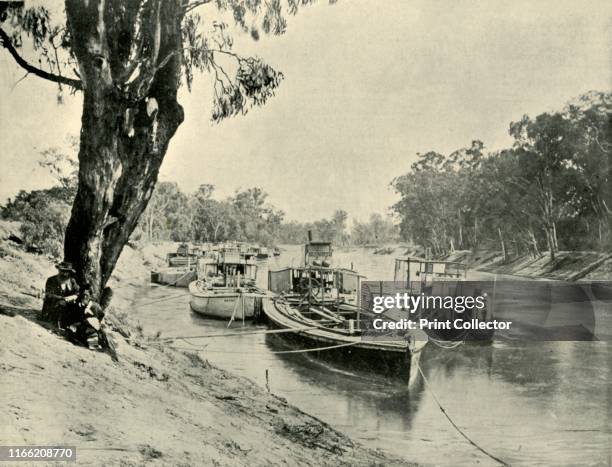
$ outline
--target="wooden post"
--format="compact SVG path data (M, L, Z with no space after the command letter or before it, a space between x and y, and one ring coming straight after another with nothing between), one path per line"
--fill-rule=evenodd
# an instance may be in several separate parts
M357 330L360 330L360 321L361 301L361 278L358 274L357 279Z
M311 294L312 286L311 273L311 269L309 266L307 270L308 274L308 291L307 289L308 297L308 306L310 309L311 303Z
M334 275L335 279L336 291L337 291L336 298L336 311L339 311L340 297L339 277L338 272L335 272ZM342 275L343 279L343 283L344 282L344 278Z
M494 277L493 294L492 307L487 307L487 311L489 315L486 320L490 320L494 319L495 304L496 294L496 290L497 274L496 273Z
M245 300L244 293L241 293L241 298L242 316L242 320L243 328L245 325Z
M228 323L227 328L229 328L234 320L236 312L237 312L238 305L238 301L240 297L238 296L235 301L234 306L234 308L232 314Z
M321 302L322 306L324 306L325 292L325 285L324 287L325 281L325 273L322 269L321 271L320 285L321 287Z
M412 287L410 281L410 260L407 260L407 286L410 291L412 291Z
M501 248L504 261L505 262L509 261L508 260L505 244L501 228L498 227L498 232L500 240Z

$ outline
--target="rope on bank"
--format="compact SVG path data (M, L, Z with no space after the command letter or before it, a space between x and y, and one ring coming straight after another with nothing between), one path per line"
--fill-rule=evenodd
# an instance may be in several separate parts
M276 334L294 332L300 332L308 330L318 329L318 326L310 326L306 327L286 329L261 330L249 331L245 331L226 333L214 333L201 335L191 336L173 336L163 337L156 340L163 341L171 341L179 339L190 339L205 338L226 337L247 335L258 334Z
M257 352L238 351L214 350L206 349L206 346L197 346L182 339L194 347L191 348L172 346L172 348L182 350L195 350L216 353L226 353L246 355L252 355L257 354L261 355L276 354L296 354L330 350L333 349L351 346L360 342L358 341L329 346L306 349L302 349L281 351Z
M111 288L114 290L120 289L126 287L136 285L130 281L132 281L138 279L145 280L145 276L142 275L144 274L137 274L139 275L132 276L125 278L123 278L119 281L116 277L112 277L111 280L113 280L118 283L115 285L111 285Z
M509 467L509 464L497 457L487 451L472 440L466 433L462 431L450 417L432 389L429 382L417 361L416 363L417 368L425 383L426 388L427 388L441 411L450 423L456 430L460 434L472 445L481 452L493 460L497 462L501 465Z
M202 345L198 345L194 344L187 339L180 339L180 340L189 345L194 349L202 350L206 348L208 345L209 344Z
M162 298L145 303L141 304L132 305L132 308L138 308L150 305L157 303L174 299L182 297L186 297L186 295L183 291L179 293L170 295L171 296L166 296Z

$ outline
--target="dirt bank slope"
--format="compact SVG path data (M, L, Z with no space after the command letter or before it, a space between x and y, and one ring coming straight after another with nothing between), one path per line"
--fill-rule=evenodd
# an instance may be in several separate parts
M612 256L611 252L579 251L557 251L555 260L551 260L548 254L535 258L529 255L514 257L505 262L500 251L482 251L474 253L468 250L461 250L448 255L444 260L468 263L472 269L487 272L536 279L569 280L612 280L611 270Z
M299 465L402 465L406 463L360 446L328 425L304 413L249 381L212 366L194 355L166 348L159 342L146 342L133 333L127 340L115 332L111 334L117 343L119 362L113 362L108 355L73 346L36 319L45 274L52 271L52 264L43 257L28 254L0 238L0 394L3 403L0 407L0 438L3 445L77 445L78 465ZM129 302L130 283L141 281L132 264L139 255L133 251L128 251L116 279L119 307Z
M0 431L3 444L44 445L64 444L77 446L79 465L114 464L139 465L145 462L160 465L363 465L395 463L384 455L355 446L349 439L318 420L305 414L250 383L211 366L195 357L153 345L142 348L121 342L119 346L120 363L113 363L108 356L71 345L49 331L20 316L10 317L0 315L0 362L3 422Z

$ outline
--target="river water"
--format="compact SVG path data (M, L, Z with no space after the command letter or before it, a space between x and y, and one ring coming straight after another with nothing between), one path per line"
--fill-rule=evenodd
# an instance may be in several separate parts
M410 390L397 382L389 381L375 375L351 373L311 359L306 355L277 355L278 343L262 334L175 342L174 346L197 351L212 363L246 377L303 410L331 424L368 447L382 449L409 461L433 465L497 465L494 461L472 446L450 425L435 401L432 391L454 421L471 439L495 456L513 465L612 465L612 342L608 340L585 342L529 342L505 340L488 345L466 344L451 350L428 344L422 356L421 366L429 382L429 390L420 377ZM146 286L133 313L148 335L162 331L162 336L186 336L225 331L228 323L201 318L189 310L187 291ZM373 255L369 249L335 250L335 263L340 266L353 266L371 280L392 280L394 255ZM264 286L268 270L302 262L300 247L286 247L281 256L261 263L259 279ZM612 315L608 322L599 324L612 330ZM232 327L242 327L241 321ZM480 274L473 279L484 279Z

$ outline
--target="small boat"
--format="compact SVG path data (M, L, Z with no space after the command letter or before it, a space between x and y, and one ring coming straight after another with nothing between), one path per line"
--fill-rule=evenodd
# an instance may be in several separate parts
M483 294L482 288L475 282L467 282L467 273L468 267L465 263L451 261L433 260L411 256L395 259L394 282L410 294L419 295L445 297L451 296L476 297ZM419 310L418 317L441 320L469 322L474 319L481 321L493 321L492 309L488 305L481 309L461 310L435 309ZM494 329L459 329L454 328L442 330L436 329L426 330L429 337L434 340L447 341L469 340L474 341L491 341L495 332Z
M151 282L155 284L165 285L179 287L188 287L189 284L197 278L197 273L195 267L168 267L157 270L151 272Z
M278 247L274 247L273 252L273 256L275 256L276 257L281 255L281 251Z
M208 317L227 319L251 319L260 315L261 309L261 300L264 295L256 286L257 266L252 256L241 254L239 246L226 246L215 255L202 258L198 261L197 275L198 279L189 283L190 305L193 311Z
M182 267L194 265L194 268L199 256L198 252L190 252L188 244L184 243L179 245L177 252L173 253L169 253L166 258L169 266L174 267Z
M257 259L266 259L270 256L268 248L261 246L263 247L259 247L256 255Z
M259 253L259 248L257 245L249 244L245 244L245 245L241 247L241 253L245 255L247 257L253 257L253 258L257 257L258 251Z
M310 242L305 247L304 266L287 268L277 271L268 271L268 289L277 296L263 300L263 312L272 327L290 331L276 336L295 349L304 351L317 358L325 359L354 370L375 372L391 378L398 378L410 384L417 376L416 366L422 349L426 343L426 335L422 341L416 340L416 333L406 337L387 339L383 336L369 334L361 325L364 314L372 314L360 306L362 275L351 269L330 267L332 248L329 242Z
M186 287L197 278L196 270L198 257L201 255L198 249L190 252L187 244L180 244L176 253L169 253L166 257L166 262L167 266L150 272L151 283L155 284L180 287Z

